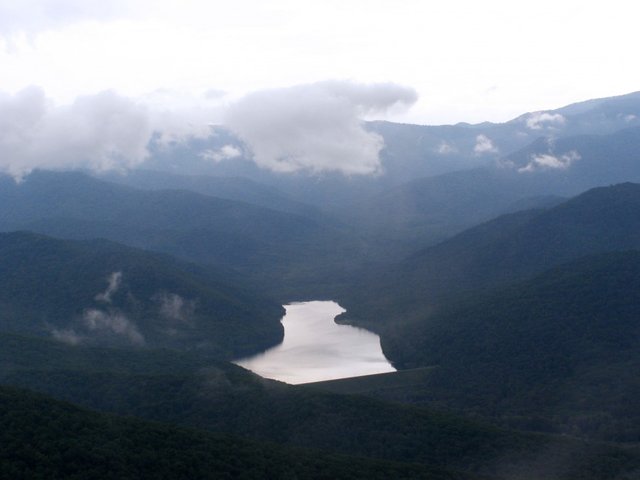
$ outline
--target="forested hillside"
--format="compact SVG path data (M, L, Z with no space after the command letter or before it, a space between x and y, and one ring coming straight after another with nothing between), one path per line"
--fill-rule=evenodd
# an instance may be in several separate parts
M386 331L382 341L384 350L399 368L408 368L421 366L430 368L400 377L397 382L371 378L368 385L354 382L355 391L389 399L421 404L484 417L510 427L557 432L597 439L636 442L640 439L637 368L640 363L637 347L640 333L638 289L640 285L640 252L628 251L585 257L543 273L530 280L482 293L459 295L435 308L431 314ZM349 392L349 380L344 380L336 391Z
M295 478L326 479L330 478L375 479L397 478L406 479L463 480L480 477L417 465L408 465L294 449L232 437L135 419L95 413L25 391L0 387L0 473L3 477L15 479L42 479L57 478L80 479L131 479L148 478L161 479L192 478L208 479L231 478L253 479L276 478Z
M282 327L279 321L284 312L280 305L241 283L239 276L234 287L232 276L223 281L224 271L217 271L176 260L165 255L151 253L100 240L82 242L56 239L29 233L16 232L0 234L0 303L3 314L0 320L0 331L35 335L54 339L72 345L108 345L133 348L166 347L187 350L198 350L219 358L232 358L276 344L282 337Z

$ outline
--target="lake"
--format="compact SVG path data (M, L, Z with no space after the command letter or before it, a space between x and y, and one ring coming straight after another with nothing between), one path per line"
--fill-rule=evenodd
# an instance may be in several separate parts
M295 384L395 371L382 352L378 335L363 329L335 323L334 318L345 310L334 301L312 301L288 304L284 306L286 313L282 320L285 331L283 343L262 353L232 362L265 377Z

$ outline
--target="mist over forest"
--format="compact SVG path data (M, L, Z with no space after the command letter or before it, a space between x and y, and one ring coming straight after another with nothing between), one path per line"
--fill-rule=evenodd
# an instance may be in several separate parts
M0 337L0 476L8 478L231 478L513 480L634 479L640 477L640 316L640 97L637 67L626 47L635 44L635 8L543 0L527 13L497 1L434 6L421 2L259 2L244 0L233 6L189 0L179 8L172 2L37 0L17 4L0 0Z

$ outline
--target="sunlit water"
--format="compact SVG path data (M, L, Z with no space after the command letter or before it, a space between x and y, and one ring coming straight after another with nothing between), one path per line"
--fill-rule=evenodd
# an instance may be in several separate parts
M313 301L285 305L286 313L282 320L285 331L284 339L281 344L257 355L233 362L264 377L295 384L395 371L382 352L378 335L368 331L350 326L336 324L333 319L345 310L333 301Z

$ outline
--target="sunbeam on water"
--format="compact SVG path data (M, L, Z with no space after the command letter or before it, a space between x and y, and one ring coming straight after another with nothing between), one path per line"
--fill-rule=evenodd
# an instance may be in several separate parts
M238 365L248 369L264 377L295 384L396 371L382 353L378 335L365 330L349 326L336 324L334 318L345 310L333 301L312 301L285 305L286 313L282 320L285 331L284 341L279 345L259 354L234 361Z

